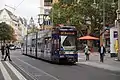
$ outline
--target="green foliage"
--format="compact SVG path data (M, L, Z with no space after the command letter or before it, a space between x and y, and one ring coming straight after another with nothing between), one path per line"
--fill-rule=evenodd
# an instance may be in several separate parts
M63 4L67 4L70 5L76 1L78 0L59 0L59 2Z
M93 4L94 2L94 0L79 0L79 2L76 0L59 0L59 3L55 3L53 6L50 17L51 17L52 20L53 18L54 25L59 24L71 25L75 25L78 30L81 31L82 28L86 29L88 25L89 26L91 27L91 31L90 29L91 34L95 33L94 30L97 29L99 30L102 29L103 25L102 22L103 24L103 0L97 0L96 1L97 4ZM115 1L115 3L113 6L113 0L108 0L104 0L105 2L105 24L113 25L116 18L117 2L117 0L114 0ZM89 20L91 24L86 23L87 20Z
M10 26L4 22L0 23L0 40L5 40L3 41L8 40L14 40L15 38L14 33L14 29Z

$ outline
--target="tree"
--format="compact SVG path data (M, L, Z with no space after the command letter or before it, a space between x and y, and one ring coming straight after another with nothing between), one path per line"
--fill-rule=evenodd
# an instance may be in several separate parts
M96 3L98 4L92 4L94 3L93 1L95 0L79 0L79 3L78 0L59 0L59 3L55 3L53 6L51 14L51 19L53 19L54 25L58 24L75 25L78 30L82 33L82 29L89 29L89 33L88 34L92 35L96 35L95 33L95 29L100 30L103 28L103 4L102 0L96 0ZM112 0L108 0L106 1L105 2L105 22L106 20L105 24L110 24L108 25L114 24L114 20L116 19L116 12L115 12L117 8L116 3L117 5L117 0L114 0L115 2L115 4L113 8L112 1ZM86 21L88 21L89 19L90 24L86 23Z
M117 2L119 0L114 0L115 4L112 4L113 0L104 0L105 2L103 3L103 0L99 0L95 0L96 2L96 4L94 4L94 0L63 0L59 0L59 3L55 3L52 8L52 11L50 17L51 15L51 19L53 19L53 22L54 26L57 24L74 25L77 29L79 33L79 36L90 35L98 37L100 37L103 32L102 29L103 29L103 12L105 8L105 25L107 24L109 26L114 26L114 22L116 18ZM105 4L104 8L103 5L104 4ZM101 30L102 32L100 32Z
M4 41L4 44L6 39L7 41L10 40L11 41L12 40L16 40L14 33L14 29L9 25L4 22L0 23L0 40L3 41Z

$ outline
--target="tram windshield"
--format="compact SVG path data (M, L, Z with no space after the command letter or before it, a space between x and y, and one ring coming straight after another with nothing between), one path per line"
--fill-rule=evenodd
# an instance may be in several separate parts
M61 36L61 48L64 48L61 50L76 50L75 39L76 41L75 36Z

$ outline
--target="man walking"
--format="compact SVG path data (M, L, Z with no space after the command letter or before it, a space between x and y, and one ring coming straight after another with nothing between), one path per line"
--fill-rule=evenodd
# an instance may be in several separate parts
M8 57L9 61L11 61L10 54L10 49L8 44L6 44L6 54L4 60L5 62L7 57Z
M104 62L104 56L106 52L106 50L104 46L102 45L101 45L98 50L98 51L100 54L100 62Z

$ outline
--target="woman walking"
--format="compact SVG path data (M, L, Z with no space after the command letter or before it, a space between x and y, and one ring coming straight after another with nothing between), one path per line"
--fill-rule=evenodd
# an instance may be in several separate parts
M90 51L89 52L89 47L86 45L85 49L86 61L90 60L89 59Z

